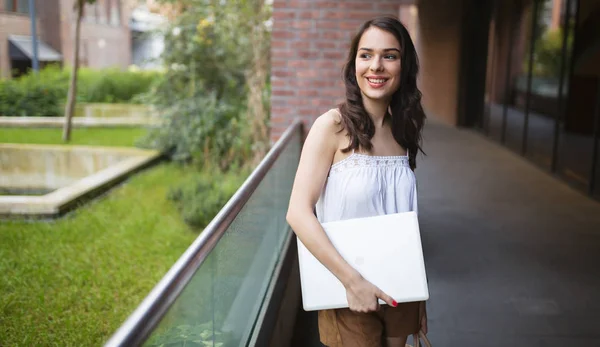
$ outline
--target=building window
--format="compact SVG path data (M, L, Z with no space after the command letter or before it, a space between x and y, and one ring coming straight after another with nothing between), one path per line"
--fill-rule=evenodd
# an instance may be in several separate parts
M108 11L109 24L113 26L120 26L121 24L120 11L120 1L118 0L108 0L107 7Z
M600 200L600 96L600 71L597 63L600 59L600 3L595 0L536 0L532 1L496 1L489 28L488 63L485 97L484 130L489 136L513 149L542 168L554 173L572 185Z
M89 4L91 3L84 2L84 4L82 14L82 19L84 22L91 23L97 23L101 22L102 16L102 15L99 11L97 2L95 3Z
M14 12L18 13L27 14L29 13L29 5L28 0L5 0L5 11L10 12Z
M107 24L108 16L107 18L106 11L107 1L111 1L109 0L97 0L94 5L96 7L97 15L97 23L102 24Z

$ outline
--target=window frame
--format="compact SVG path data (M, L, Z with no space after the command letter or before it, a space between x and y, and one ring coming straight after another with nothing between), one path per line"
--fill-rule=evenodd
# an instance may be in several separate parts
M3 11L6 12L13 14L24 15L29 15L30 11L29 7L28 0L11 0L5 0L4 3ZM22 1L26 1L25 2L26 11L24 12L19 10L21 4L22 5Z

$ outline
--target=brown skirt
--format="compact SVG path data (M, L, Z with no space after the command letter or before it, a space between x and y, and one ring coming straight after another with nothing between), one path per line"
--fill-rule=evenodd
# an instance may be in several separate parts
M318 316L320 339L322 343L329 347L380 347L387 337L405 337L419 332L419 301L409 303L401 303L395 308L383 304L379 311L367 313L358 313L347 309L323 310L318 312Z

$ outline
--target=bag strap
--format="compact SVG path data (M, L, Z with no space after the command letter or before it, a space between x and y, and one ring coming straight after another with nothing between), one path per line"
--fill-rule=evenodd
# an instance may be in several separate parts
M426 335L427 334L422 333L424 332L420 330L418 334L413 334L414 346L415 347L420 347L420 341L423 340L424 346L425 347L432 347L432 346Z

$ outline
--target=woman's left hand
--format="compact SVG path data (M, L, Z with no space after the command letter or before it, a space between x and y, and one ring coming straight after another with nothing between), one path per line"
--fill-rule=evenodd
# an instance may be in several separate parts
M420 303L419 311L419 315L420 329L424 334L427 334L428 332L426 305L424 301Z

